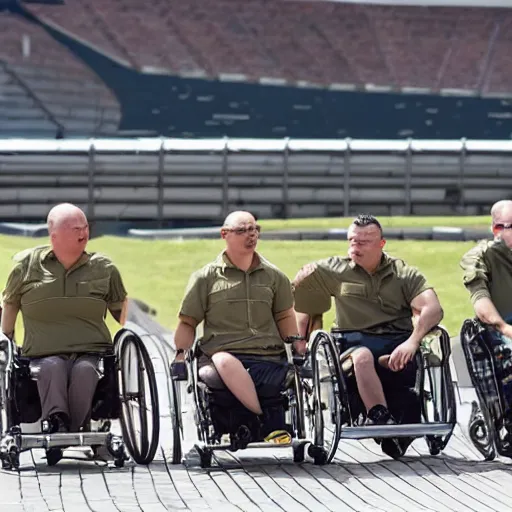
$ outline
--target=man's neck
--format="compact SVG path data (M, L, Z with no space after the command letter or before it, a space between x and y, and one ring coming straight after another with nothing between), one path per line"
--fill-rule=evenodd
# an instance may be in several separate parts
M381 256L374 264L366 266L367 267L362 267L368 274L372 275L377 271L381 264L382 260L382 254Z
M226 255L233 265L244 271L248 271L252 266L256 264L257 258L255 253L239 254L234 254L227 250L226 251Z
M63 266L66 270L68 270L74 266L80 259L83 253L79 254L78 256L75 254L68 254L59 252L54 249L53 251L57 259Z

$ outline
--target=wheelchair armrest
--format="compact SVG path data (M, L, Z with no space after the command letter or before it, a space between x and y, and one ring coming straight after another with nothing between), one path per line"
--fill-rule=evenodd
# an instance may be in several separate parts
M194 359L199 357L201 353L199 338L196 338L192 346L188 351L187 353L186 360L190 362Z
M449 335L446 329L442 325L438 325L432 328L422 340L420 344L420 352L424 360L428 361L431 366L441 366L448 363L451 352L451 344ZM439 350L434 349L436 341L439 343Z
M17 356L19 350L17 346L14 341L9 338L4 334L0 332L0 364L8 368L12 365L15 356Z

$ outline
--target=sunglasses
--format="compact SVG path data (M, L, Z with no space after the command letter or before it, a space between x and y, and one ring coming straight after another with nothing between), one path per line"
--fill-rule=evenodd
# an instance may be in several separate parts
M512 224L508 223L498 223L494 225L494 229L501 231L507 229L512 229Z
M255 226L244 227L236 228L225 228L225 231L233 232L237 235L252 234L255 232L260 233L261 231L261 226L257 225Z

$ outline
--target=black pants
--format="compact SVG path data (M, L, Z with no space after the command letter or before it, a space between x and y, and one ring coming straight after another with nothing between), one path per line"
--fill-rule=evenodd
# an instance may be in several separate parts
M285 390L286 377L288 370L288 364L285 360L277 362L265 360L256 356L239 355L233 354L241 361L253 380L263 413L263 417L256 423L261 424L261 438L273 431L285 429L285 410L281 393ZM256 416L242 405L226 387L214 367L213 363L205 356L201 356L199 363L199 377L209 389L209 405L217 429L229 433L235 431L239 423L256 421Z
M344 341L340 341L340 351L359 346L368 348L372 353L374 357L376 372L382 384L389 410L395 419L400 423L419 423L421 419L421 411L419 398L415 390L417 371L417 365L414 357L402 371L394 372L381 366L378 362L378 358L383 355L391 354L396 347L408 339L410 333L404 333L389 335L375 335L358 332L351 332L343 334ZM351 408L364 412L364 407L358 393L355 378L350 378L347 383L350 394L355 394L356 398ZM340 337L334 333L335 339Z

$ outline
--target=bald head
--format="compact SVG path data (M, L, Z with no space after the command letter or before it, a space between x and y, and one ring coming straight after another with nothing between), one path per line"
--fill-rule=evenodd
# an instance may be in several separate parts
M69 203L63 203L52 208L47 217L47 224L53 251L59 260L68 268L68 264L72 264L78 260L84 251L89 239L89 227L85 213L79 208Z
M254 216L250 213L246 211L235 211L228 215L225 220L221 229L221 237L226 241L228 257L250 256L254 253L258 241L260 228L256 223Z
M226 218L223 224L223 228L230 228L237 227L241 225L250 224L255 224L256 220L252 214L246 211L236 211L229 214Z
M50 234L54 232L61 227L74 221L83 221L87 224L87 220L85 214L81 209L74 205L69 203L62 203L52 208L49 213L47 219L48 230Z
M492 220L493 224L499 223L508 222L505 218L512 218L512 200L501 200L496 203L492 206L491 211Z

